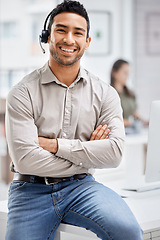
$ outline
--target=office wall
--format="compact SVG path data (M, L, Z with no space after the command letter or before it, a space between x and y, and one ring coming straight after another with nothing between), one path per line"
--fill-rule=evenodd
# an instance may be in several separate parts
M39 40L38 36L39 36L43 27L45 18L50 11L50 10L54 8L57 2L56 0L25 0L27 1L16 0L12 1L8 0L1 0L0 14L1 32L1 37L0 46L1 56L0 69L21 69L32 68L36 67L40 65L47 59L47 55L43 56L38 44ZM9 27L8 24L12 24L12 32ZM38 21L39 25L35 26Z
M135 45L134 47L135 51L135 57L134 55L135 63L135 90L136 90L139 109L140 114L145 117L149 119L149 114L151 101L156 100L160 100L160 0L136 0L135 9L135 35L134 33Z
M103 0L96 1L90 0L81 0L81 1L89 12L96 11L101 13L99 14L103 14L103 12L108 12L110 15L110 29L107 29L107 36L110 41L109 52L108 54L97 54L85 55L85 58L83 58L83 63L87 68L100 77L104 81L110 82L110 72L113 62L119 58L124 58L132 62L133 60L133 35L132 37L133 29L133 14L134 4L133 0L107 0L109 1ZM100 21L98 25L103 26L104 31L106 30L107 26L104 21ZM105 46L101 44L100 49L101 53L103 48L105 53ZM94 27L91 20L91 28ZM130 82L132 82L132 73L131 78ZM96 20L98 23L98 18ZM92 40L91 43L92 46ZM96 19L96 14L95 17Z
M44 56L38 44L38 35L41 31L44 23L45 18L52 8L60 1L54 0L38 1L29 0L23 1L17 0L13 1L7 0L1 0L0 22L12 22L16 24L15 36L8 38L2 38L0 44L1 58L0 69L33 68L41 66L48 58L48 50ZM132 19L133 11L133 0L82 0L81 1L87 9L89 13L93 11L101 13L106 12L110 14L109 30L107 24L103 21L97 22L102 30L103 28L107 35L107 41L110 40L109 53L107 54L94 54L86 55L82 60L82 64L105 81L109 82L110 70L113 63L118 57L123 57L130 61L133 61L133 39L132 35L133 25ZM33 28L36 22L39 21L38 31L36 25L35 34L37 36L33 36ZM101 53L105 47L105 43L101 46L99 46ZM94 24L91 23L91 28L94 28ZM48 45L43 45L46 50Z

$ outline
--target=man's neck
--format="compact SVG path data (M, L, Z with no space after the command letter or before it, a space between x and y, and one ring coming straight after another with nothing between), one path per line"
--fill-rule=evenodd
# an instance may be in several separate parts
M72 65L68 66L64 66L50 59L49 62L49 66L51 70L59 81L63 83L68 86L69 86L74 82L78 75L80 67L80 63L78 62Z

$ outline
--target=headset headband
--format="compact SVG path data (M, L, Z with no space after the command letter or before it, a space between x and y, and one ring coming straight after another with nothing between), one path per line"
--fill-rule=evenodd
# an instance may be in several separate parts
M46 30L46 28L47 22L53 11L53 9L47 16L44 23L44 27L41 33L41 35L39 35L39 43L41 48L44 54L45 52L44 48L43 48L41 43L47 43L48 42L48 38L49 34L48 30Z

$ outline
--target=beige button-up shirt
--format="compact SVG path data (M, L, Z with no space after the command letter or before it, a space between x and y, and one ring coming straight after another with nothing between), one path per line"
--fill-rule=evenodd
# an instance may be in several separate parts
M81 67L77 78L69 87L59 81L52 72L49 67L47 62L43 67L31 73L25 77L15 86L11 90L8 95L6 107L6 133L10 155L15 167L15 170L23 174L30 174L49 177L66 177L81 173L87 173L94 168L109 168L116 167L120 162L122 155L124 140L124 126L122 116L122 111L118 94L113 88ZM58 150L56 154L51 153L40 147L38 140L38 136L50 138L57 138L58 142ZM107 124L110 130L109 139L89 141L92 133L99 124Z

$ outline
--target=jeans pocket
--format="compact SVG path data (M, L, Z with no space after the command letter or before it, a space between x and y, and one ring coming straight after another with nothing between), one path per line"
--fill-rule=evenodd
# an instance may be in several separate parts
M10 186L9 191L9 195L13 192L18 190L22 188L26 185L26 182L22 181L13 180L13 181Z

